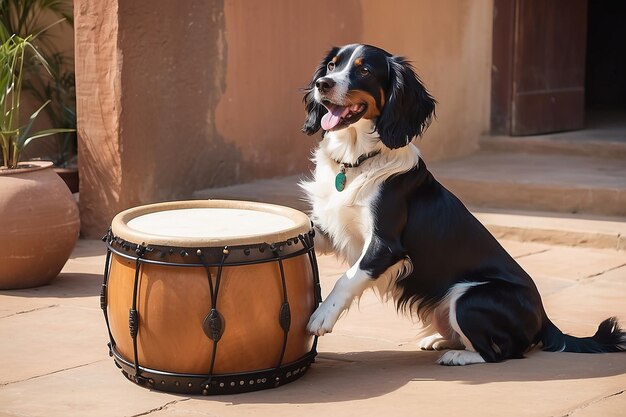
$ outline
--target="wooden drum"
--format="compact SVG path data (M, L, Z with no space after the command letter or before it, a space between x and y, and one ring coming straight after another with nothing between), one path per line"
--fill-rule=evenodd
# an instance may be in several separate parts
M164 203L137 207L122 212L114 218L109 232L105 237L107 253L101 302L110 337L110 353L127 378L141 385L164 391L207 395L250 391L282 385L300 377L314 360L317 339L305 332L308 319L320 301L318 274L313 245L313 234L309 218L297 210L274 205L235 201L210 200Z

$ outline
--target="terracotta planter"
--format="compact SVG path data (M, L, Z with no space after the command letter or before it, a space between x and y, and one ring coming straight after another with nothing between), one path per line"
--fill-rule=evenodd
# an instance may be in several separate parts
M80 225L77 205L67 186L53 170L51 162L36 162L20 164L25 167L12 170L0 169L0 289L28 288L47 284L58 275L70 255L78 237Z

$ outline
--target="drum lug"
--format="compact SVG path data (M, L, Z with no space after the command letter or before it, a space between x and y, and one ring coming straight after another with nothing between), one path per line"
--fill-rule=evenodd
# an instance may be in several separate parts
M281 326L281 327L285 332L289 331L291 322L291 318L290 307L288 302L284 302L281 307L279 315L279 322Z
M106 310L107 305L106 292L106 284L102 284L101 288L100 297L100 304L101 310Z
M129 327L131 338L135 338L137 334L138 328L138 317L137 310L133 309L129 309Z
M224 322L223 318L219 312L213 307L210 312L205 318L203 322L203 331L209 338L215 342L219 341L223 333L224 329Z

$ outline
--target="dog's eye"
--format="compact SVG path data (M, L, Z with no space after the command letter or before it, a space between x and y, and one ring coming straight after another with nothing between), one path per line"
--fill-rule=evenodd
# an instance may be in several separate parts
M329 62L327 66L327 70L330 72L332 72L333 71L335 67L335 63L333 62Z
M368 68L363 66L359 68L359 72L361 76L366 77L370 75L370 72Z

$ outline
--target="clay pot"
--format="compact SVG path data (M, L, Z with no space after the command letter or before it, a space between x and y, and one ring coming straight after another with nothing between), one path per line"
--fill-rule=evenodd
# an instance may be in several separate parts
M0 289L9 289L28 288L47 284L58 275L71 253L78 237L80 225L78 207L67 186L53 170L51 162L36 161L21 164L19 169L0 169Z
M71 193L75 193L79 192L79 172L77 167L67 168L54 167L54 170L61 178L66 184L70 190Z

